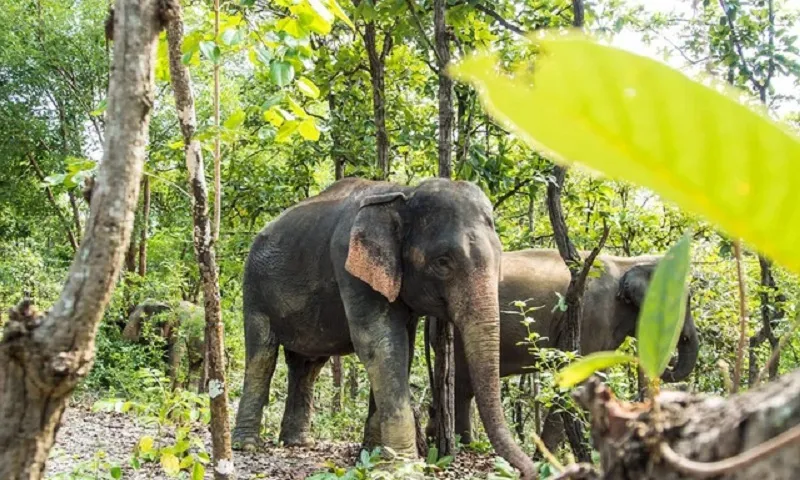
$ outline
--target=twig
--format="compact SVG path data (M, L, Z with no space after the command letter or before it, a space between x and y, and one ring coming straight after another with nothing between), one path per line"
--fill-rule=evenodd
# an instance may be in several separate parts
M782 448L800 440L800 424L771 439L738 455L714 462L700 462L688 459L675 452L667 442L661 443L659 450L664 460L678 471L699 478L704 478L718 476L730 473L753 464L776 452Z
M527 34L523 29L518 26L513 24L504 18L494 10L479 3L475 3L474 8L479 11L480 11L496 20L499 23L509 30L517 34L523 36Z
M732 393L736 393L739 388L743 363L744 353L746 338L747 317L746 294L745 283L742 259L741 244L740 240L736 239L733 243L736 261L739 296L739 340L737 348L733 379Z
M791 327L781 338L777 346L772 353L770 357L762 369L758 374L751 388L759 384L762 378L768 371L771 366L778 358L782 349L787 341L792 338L793 333L795 332L800 324L800 312L795 318Z
M725 0L719 0L719 4L722 9L730 29L730 33L731 41L738 54L740 61L740 66L747 77L752 83L756 90L760 92L763 87L762 84L757 81L747 63L746 58L744 55L742 46L736 34L736 29L726 3Z

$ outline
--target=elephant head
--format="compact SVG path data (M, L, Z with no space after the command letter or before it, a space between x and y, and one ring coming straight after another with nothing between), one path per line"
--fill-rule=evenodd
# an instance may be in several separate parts
M626 330L626 335L634 335L639 311L643 303L656 264L645 264L635 266L629 270L621 277L617 294L618 300L635 308L635 313L630 320L621 322L620 328ZM678 359L662 375L662 379L666 382L679 382L687 378L694 368L697 360L699 344L696 328L690 309L690 298L686 299L687 304L684 322L678 345Z
M500 397L499 366L499 309L498 290L502 248L494 227L491 202L478 187L467 182L430 178L411 191L373 195L363 199L350 233L349 252L345 266L348 272L367 283L391 302L402 301L417 315L428 315L453 321L463 340L468 366L474 385L479 413L490 440L497 453L526 474L533 473L533 464L515 442L505 422Z

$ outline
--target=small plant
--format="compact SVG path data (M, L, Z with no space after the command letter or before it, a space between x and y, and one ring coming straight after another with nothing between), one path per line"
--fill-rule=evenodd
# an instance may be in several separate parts
M49 477L48 480L117 480L122 478L122 470L119 465L111 463L106 460L106 453L101 450L96 452L91 460L78 464L69 472L59 473Z
M141 462L159 462L165 474L170 477L176 477L183 471L190 473L192 480L202 480L205 473L205 465L210 462L210 457L206 451L202 440L195 436L190 436L188 427L181 427L176 430L175 442L171 445L157 447L153 437L145 436L141 438L135 448L131 463L135 469L141 468Z

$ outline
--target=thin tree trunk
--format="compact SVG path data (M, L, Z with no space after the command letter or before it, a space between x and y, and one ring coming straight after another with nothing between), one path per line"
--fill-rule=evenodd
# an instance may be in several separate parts
M344 158L340 155L339 148L339 125L336 119L335 110L336 112L335 97L332 89L328 95L330 121L331 127L331 157L334 163L334 172L335 180L337 181L343 178L343 174ZM342 408L342 362L341 357L337 355L332 357L332 372L334 391L332 410L338 413Z
M151 200L150 195L150 184L148 175L143 177L143 205L142 222L140 234L138 268L138 274L143 277L146 275L147 253L147 243L150 209Z
M221 200L222 196L221 177L221 166L220 135L219 131L220 125L220 91L219 68L219 61L214 61L213 74L213 95L214 125L216 130L214 148L214 218L212 228L212 243L215 244L218 240L221 221ZM219 39L219 0L214 0L214 38Z
M379 52L377 45L377 28L374 20L366 23L364 34L364 40L368 58L372 87L373 109L376 132L376 138L377 162L380 179L387 179L390 173L389 154L389 141L386 127L385 92L385 58L393 46L392 41L392 36L388 33L384 36L383 45ZM357 7L361 0L354 0L354 3ZM379 0L373 0L373 4L377 4Z
M566 168L556 165L554 169L555 182L548 184L547 199L549 214L555 241L561 256L569 270L571 279L565 297L567 310L558 314L554 323L559 326L554 338L556 347L565 351L573 351L580 354L580 321L582 314L582 300L588 268L594 259L588 258L584 264L569 237L561 203L561 192L566 176ZM576 458L583 463L591 460L589 449L585 443L581 423L572 415L562 412L560 414L566 434ZM583 28L583 0L573 0L573 26ZM600 245L592 254L598 253L607 236L608 231L607 226Z
M454 326L448 319L439 319L436 323L437 330L434 345L434 385L431 386L436 399L434 403L436 422L436 445L440 456L454 455L455 451L454 380L454 350L453 346ZM452 96L452 80L444 73L446 66L450 59L450 49L445 18L446 10L446 0L434 0L434 32L439 71L438 158L438 177L451 178L453 113Z
M73 190L68 190L68 196L71 208L75 232L76 239L79 243L82 235L82 227L80 219L80 213L75 194Z
M71 246L74 252L77 252L78 248L78 243L69 223L57 203L50 187L46 185L45 190L48 199L65 229ZM29 161L40 181L44 182L45 176L39 165L35 158L33 153L28 155Z
M9 480L38 479L43 477L46 462L68 398L76 386L89 372L94 360L94 344L97 328L113 292L131 232L149 127L150 110L154 100L154 68L159 26L158 0L118 0L115 9L115 29L118 33L108 97L108 128L91 209L87 224L86 236L75 256L60 298L45 316L37 315L30 304L23 302L7 322L0 345L0 462L0 478Z
M358 378L358 368L357 363L354 361L350 362L348 376L348 383L349 395L352 401L357 398L359 385Z
M231 448L230 427L228 415L228 386L225 380L224 331L221 314L217 268L208 212L208 196L204 173L204 167L200 142L194 136L196 129L196 117L189 72L181 60L181 46L183 42L183 18L180 6L176 4L177 14L168 25L167 34L171 81L185 146L190 189L193 195L194 245L203 286L205 309L205 347L208 376L207 388L211 402L211 431L215 480L236 478Z

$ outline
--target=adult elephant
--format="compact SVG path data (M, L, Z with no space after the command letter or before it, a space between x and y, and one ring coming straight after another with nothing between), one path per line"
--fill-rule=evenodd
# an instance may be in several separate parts
M527 301L527 307L544 307L529 314L534 320L529 328L542 337L539 346L554 348L559 326L554 321L554 311L559 299L557 294L564 295L570 282L570 273L556 249L529 249L502 253L503 278L499 284L500 310L500 377L531 372L536 363L536 356L529 354L529 346L517 344L528 337L528 328L522 322L523 318L512 304L516 301ZM654 269L662 256L623 257L600 254L597 259L603 267L599 275L588 280L583 299L583 311L581 327L581 349L583 354L618 348L627 336L635 336L637 318ZM473 441L470 409L475 390L471 383L472 374L466 364L463 341L456 336L454 344L455 372L455 430L465 444ZM662 379L668 382L678 382L688 377L695 365L698 353L698 337L692 316L687 305L684 323L679 342L677 361L663 374ZM554 416L548 415L542 436L550 448L560 441L563 428ZM436 329L435 320L431 319L427 324L429 342L434 342ZM434 423L432 419L425 430L430 436ZM589 252L581 252L585 259Z
M366 368L374 397L367 422L367 435L403 456L416 457L416 439L410 396L409 377L417 319L423 314L453 320L463 338L465 366L472 374L480 416L496 451L527 476L533 476L533 464L513 439L504 421L499 388L499 310L497 285L500 273L501 245L493 225L492 206L481 190L472 183L429 178L415 187L347 178L290 208L265 227L254 240L245 265L243 291L246 355L244 386L233 434L235 448L251 449L258 445L262 412L268 397L279 345L283 346L289 372L288 399L279 437L286 444L303 444L308 441L314 382L329 356L356 352Z

